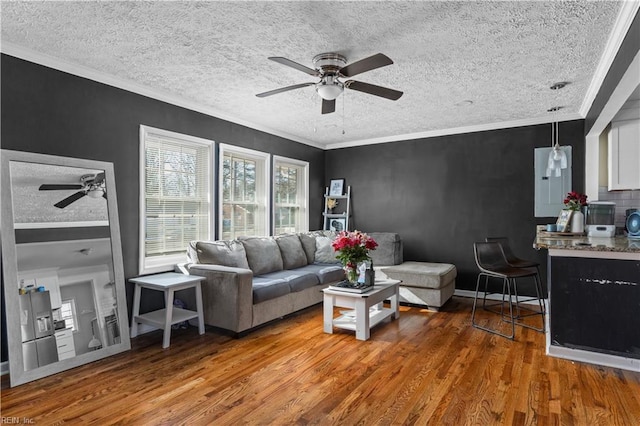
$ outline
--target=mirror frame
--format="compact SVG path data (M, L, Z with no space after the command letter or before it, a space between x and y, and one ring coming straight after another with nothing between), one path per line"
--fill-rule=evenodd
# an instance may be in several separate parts
M111 356L131 349L128 314L118 214L114 169L112 163L20 151L0 150L0 198L2 205L0 213L0 236L2 251L3 277L3 287L5 303L10 380L10 385L15 386L35 380ZM100 349L30 370L25 371L23 365L22 341L19 317L19 296L17 288L13 289L7 283L18 283L17 256L11 186L10 165L12 161L104 170L107 190L107 207L112 256L112 264L115 282L118 321L120 325L121 342L110 346L104 346Z

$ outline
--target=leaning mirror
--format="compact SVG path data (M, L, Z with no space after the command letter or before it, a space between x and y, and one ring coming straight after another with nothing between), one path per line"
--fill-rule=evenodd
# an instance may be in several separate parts
M112 163L14 151L1 150L1 167L0 196L2 203L1 229L3 272L3 289L5 298L10 379L11 386L22 384L130 349L130 344L114 173Z

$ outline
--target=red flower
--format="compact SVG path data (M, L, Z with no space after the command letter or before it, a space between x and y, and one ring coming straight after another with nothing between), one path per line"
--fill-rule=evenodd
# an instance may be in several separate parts
M587 195L574 191L568 193L563 202L569 210L578 211L582 207L587 205Z
M370 259L368 254L369 250L374 250L378 245L373 238L369 237L367 234L356 230L352 232L344 231L340 232L332 244L334 251L338 252L337 257L345 267L355 267L360 262Z

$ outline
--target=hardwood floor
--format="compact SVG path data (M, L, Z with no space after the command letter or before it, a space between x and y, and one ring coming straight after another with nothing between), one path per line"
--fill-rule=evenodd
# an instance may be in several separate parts
M170 349L161 350L162 332L149 333L132 340L132 351L11 389L6 376L2 378L2 416L33 420L33 424L210 424L223 425L248 424L395 425L399 424L436 425L490 424L640 425L640 373L587 365L545 356L543 334L518 327L515 342L470 327L471 299L455 298L439 313L401 306L401 319L384 322L372 330L370 341L356 341L353 332L336 330L332 335L322 333L322 305L269 325L242 338L234 339L208 331L201 337L195 328L173 332Z

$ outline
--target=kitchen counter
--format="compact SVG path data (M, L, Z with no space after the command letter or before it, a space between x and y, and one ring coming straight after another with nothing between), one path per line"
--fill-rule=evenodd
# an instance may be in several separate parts
M547 267L548 302L546 337L546 353L551 356L640 372L640 348L638 344L638 331L640 327L640 318L637 314L640 310L640 241L621 236L611 238L591 237L584 235L561 235L544 231L538 226L533 248L548 250Z
M556 256L562 251L562 256L603 258L633 260L640 260L640 239L630 239L624 236L619 236L610 238L602 237L589 237L585 235L569 235L556 233L552 233L538 230L533 246L536 249L545 249L549 250L549 255Z

